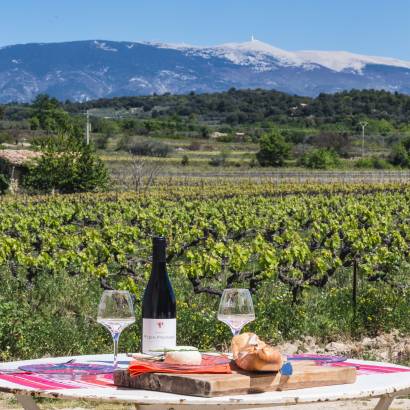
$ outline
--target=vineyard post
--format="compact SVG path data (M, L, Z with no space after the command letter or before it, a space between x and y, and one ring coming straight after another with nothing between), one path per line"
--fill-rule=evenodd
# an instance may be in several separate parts
M368 122L366 121L362 121L359 123L362 128L362 141L361 156L364 157L364 150L365 132L365 128L368 124Z
M353 264L353 272L352 291L352 302L353 312L354 322L356 318L357 308L357 261L358 260L354 259Z

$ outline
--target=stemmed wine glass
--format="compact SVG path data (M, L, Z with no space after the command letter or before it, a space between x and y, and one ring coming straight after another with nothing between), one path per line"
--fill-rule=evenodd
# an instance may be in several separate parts
M218 311L218 319L229 326L234 336L239 334L244 326L255 319L254 309L251 295L248 289L243 289L234 288L230 289L225 289L222 295Z
M133 305L130 293L128 291L108 290L103 292L99 305L98 310L97 322L103 325L108 329L112 336L114 344L114 354L113 365L115 369L118 364L118 344L120 335L123 330L135 322L135 317Z

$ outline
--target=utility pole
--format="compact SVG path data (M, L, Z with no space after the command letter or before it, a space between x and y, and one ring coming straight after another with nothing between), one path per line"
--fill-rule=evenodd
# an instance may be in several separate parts
M364 144L365 132L365 128L368 124L368 122L366 121L362 121L359 123L362 128L362 149L361 156L364 157Z
M87 110L86 113L86 144L89 145L90 141L90 129L89 114L89 110Z

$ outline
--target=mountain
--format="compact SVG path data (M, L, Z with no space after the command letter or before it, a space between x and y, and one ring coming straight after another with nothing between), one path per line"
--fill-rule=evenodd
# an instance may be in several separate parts
M225 91L232 87L274 89L297 95L315 96L322 92L331 93L348 89L382 89L410 94L410 62L390 58L359 55L346 52L310 51L286 51L256 40L243 43L232 43L209 47L143 42L120 42L91 40L87 41L14 45L0 48L0 103L15 101L20 102L29 102L39 93L47 93L62 100L82 101L104 97L174 93Z

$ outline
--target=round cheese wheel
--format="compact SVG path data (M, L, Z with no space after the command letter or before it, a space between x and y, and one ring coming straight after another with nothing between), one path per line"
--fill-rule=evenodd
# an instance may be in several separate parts
M202 356L198 349L194 347L188 346L177 346L173 351L169 351L165 353L164 363L187 365L200 365L202 360Z

